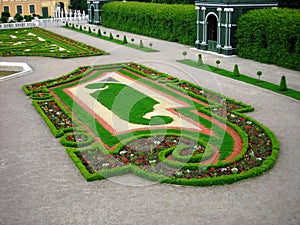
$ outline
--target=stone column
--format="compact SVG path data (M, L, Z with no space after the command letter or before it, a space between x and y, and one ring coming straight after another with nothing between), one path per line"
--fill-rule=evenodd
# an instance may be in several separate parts
M225 47L224 45L225 55L227 51L230 55L232 51L231 40L231 34L230 36L231 29L231 25L232 27L231 20L232 18L231 13L235 10L232 8L224 8L224 12L226 12L226 16L225 31L226 31L225 34Z
M217 8L218 14L218 29L217 33L218 31L217 36L217 44L216 49L217 47L217 52L219 53L221 52L220 47L221 49L221 24L222 8Z
M200 48L200 39L199 41L200 37L200 8L201 7L197 6L195 8L197 12L197 19L196 23L197 27L197 38L195 44L196 48Z
M202 12L203 16L203 20L201 21L203 26L203 34L202 43L200 44L204 45L207 45L207 26L205 17L206 17L205 13L206 9L206 7L201 7Z

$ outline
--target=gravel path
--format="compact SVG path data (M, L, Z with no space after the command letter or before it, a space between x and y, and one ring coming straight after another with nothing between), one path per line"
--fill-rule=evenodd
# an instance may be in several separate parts
M90 37L54 26L46 26L51 30L111 52L106 56L62 60L58 59L35 57L14 57L6 58L0 57L0 61L27 62L35 72L18 78L0 82L0 189L0 224L6 225L13 224L169 224L243 224L300 224L300 163L299 139L300 127L300 102L296 100L259 88L176 63L175 60L182 58L181 52L187 49L189 58L196 57L198 53L187 46L146 38L144 43L152 41L154 48L159 49L159 53L146 53ZM80 65L102 64L125 61L140 62L183 79L189 80L211 89L219 91L227 96L255 107L255 111L249 115L273 130L282 145L278 161L273 169L261 176L229 185L208 187L188 187L158 184L130 175L87 183L67 155L64 147L53 136L45 123L31 104L31 100L21 90L22 85L63 75ZM241 65L240 70L254 75L258 69L263 71L267 67L269 72L264 72L262 78L278 80L278 71L289 71L288 86L300 89L300 73L235 57L227 58L223 57L220 64L226 68L225 62ZM219 56L203 53L204 60L215 61Z

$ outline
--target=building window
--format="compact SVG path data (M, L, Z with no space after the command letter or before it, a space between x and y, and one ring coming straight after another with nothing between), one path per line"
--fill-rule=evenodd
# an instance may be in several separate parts
M35 5L29 5L30 14L34 14L35 12Z
M22 7L23 6L19 5L17 7L17 13L22 14Z
M4 6L3 10L4 9L3 11L5 12L9 12L9 6Z

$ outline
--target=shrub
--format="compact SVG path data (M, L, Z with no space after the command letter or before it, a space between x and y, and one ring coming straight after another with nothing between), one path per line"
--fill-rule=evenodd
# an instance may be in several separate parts
M21 22L23 20L23 16L22 16L18 13L16 13L14 17L14 20L18 22Z
M283 76L281 78L279 89L281 91L287 91L288 90L286 82L286 78L287 77Z
M144 46L142 40L140 40L140 48L144 48Z
M200 66L204 64L202 59L202 55L200 54L198 54L198 65Z
M220 60L216 60L217 67L217 69L220 63L221 63Z
M114 39L112 33L110 33L109 38L111 40L113 40Z
M257 71L258 80L260 80L260 76L262 75L262 71Z
M72 25L72 29L75 29L74 22Z
M237 64L235 64L233 72L233 76L235 77L239 77L240 75L239 69Z
M82 31L82 27L81 24L79 30Z
M97 34L99 37L103 35L101 35L101 30L99 29L98 28Z
M134 38L131 38L131 41L134 42Z
M165 40L194 46L196 36L195 20L197 20L197 16L195 12L194 5L182 5L172 4L174 5L134 2L127 4L115 1L107 3L103 6L103 11L101 16L103 24L103 26L128 32L147 36Z
M149 47L152 48L153 47L153 43L149 43Z
M300 70L300 10L286 9L262 9L258 10L252 10L241 16L238 21L237 32L237 51L239 56L241 57L250 59L264 63L271 63L280 66L297 70Z
M88 31L88 33L91 33L91 28L89 26Z
M32 20L32 16L30 15L25 15L24 18L26 22L30 22Z
M128 43L126 35L124 35L123 40L124 41L121 43L126 44Z
M183 51L182 54L184 56L184 60L187 54L187 52L185 51Z

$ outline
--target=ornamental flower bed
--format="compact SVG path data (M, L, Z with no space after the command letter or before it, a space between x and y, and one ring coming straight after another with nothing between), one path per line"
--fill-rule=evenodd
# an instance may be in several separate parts
M47 87L49 87L64 83L81 78L84 74L89 68L90 67L85 66L81 66L83 67L80 67L68 74L62 76L55 79L47 80L43 82L39 82L23 86L23 89L27 95L37 92L48 92Z
M73 40L40 28L34 27L36 28L18 29L10 29L1 31L0 38L0 46L1 50L0 55L5 56L40 56L62 58L82 57L87 56L102 55L105 53L104 51Z
M82 147L87 146L94 142L94 139L92 135L85 133L79 133L71 132L73 133L68 133L61 137L60 139L60 143L65 146L70 147Z
M126 132L119 136L115 136L108 132L105 126L94 121L90 127L90 114L84 114L89 118L82 133L74 132L74 122L70 114L54 100L34 101L43 118L54 126L56 130L63 130L61 144L71 147L79 147L92 144L94 140L90 133L97 137L97 143L85 149L67 148L68 153L87 180L103 179L110 176L119 175L130 172L143 177L165 183L206 186L207 185L231 183L261 174L273 166L278 155L279 147L277 139L269 129L241 113L253 110L253 108L208 90L184 81L165 85L175 90L173 98L178 97L182 102L186 93L198 102L197 110L232 128L241 138L242 142L241 151L230 157L225 157L210 164L211 159L217 155L216 151L221 151L221 145L218 149L210 142L213 138L217 139L218 132L212 133L210 138L209 134L193 136L196 131L181 127L182 130L188 129L188 133L184 134L173 128L165 130L163 134L148 127L144 130L135 130L139 134L129 137ZM89 80L94 81L100 75L92 73L94 70L87 70L88 66L83 68L70 76L64 76L58 79L28 85L23 89L33 92L41 90L53 92L58 96L61 91L66 89L64 85L56 86L80 78L83 72L87 72L82 83L88 84ZM140 75L145 77L154 76L158 79L149 78L143 85L150 85L152 90L157 88L163 96L163 84L159 84L161 78L169 79L171 77L147 67L133 63L126 63L123 78L129 69L133 75L129 79L140 79ZM121 64L106 66L96 66L97 70L107 74L107 68L122 73ZM69 100L61 99L70 108L75 103ZM211 104L209 108L206 104L201 106L198 100ZM216 121L210 120L202 126L208 126ZM235 146L225 142L225 146ZM224 135L224 140L230 141ZM170 88L166 92L170 94ZM96 126L97 130L93 130Z
M71 118L69 118L69 116L63 112L55 101L39 101L37 103L44 112L55 127L57 130L74 127L74 123L73 123Z

